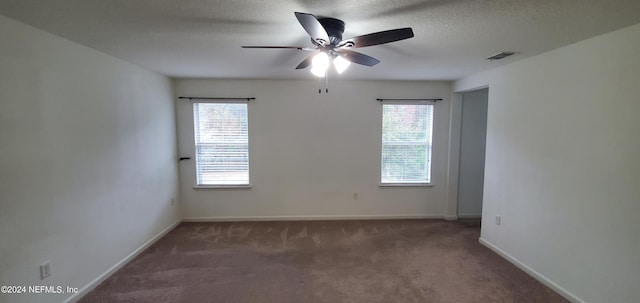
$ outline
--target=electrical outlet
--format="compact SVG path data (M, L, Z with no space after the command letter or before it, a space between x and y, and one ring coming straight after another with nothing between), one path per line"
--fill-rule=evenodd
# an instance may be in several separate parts
M51 274L50 261L46 261L46 262L40 265L40 271L41 279L44 279L50 276Z
M500 225L501 223L501 217L500 215L496 215L495 218L495 223L496 225Z
M175 200L173 197L170 202L171 206L175 206Z
M353 193L353 199L356 200L358 199L358 193Z

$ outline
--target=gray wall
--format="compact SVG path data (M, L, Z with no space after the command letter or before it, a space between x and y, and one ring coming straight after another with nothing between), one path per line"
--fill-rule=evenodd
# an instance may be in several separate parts
M640 24L638 24L463 79L455 83L454 90L461 91L489 86L486 163L481 241L576 302L640 302L638 279L640 275L640 227L638 216L640 212L640 101ZM496 214L502 215L502 225L495 225L493 219Z
M481 217L482 213L482 204L484 180L485 149L486 141L487 108L488 102L488 89L483 89L470 92L467 92L462 95L462 107L459 178L458 187L458 217L462 218L469 217Z
M175 120L170 79L112 57L0 16L0 95L0 257L0 285L56 285L83 288L151 239L179 220L178 206L171 206L171 200L177 198L177 180ZM61 302L70 294L50 295L35 294L8 295L0 294L1 302ZM50 260L52 276L40 281L39 265Z
M175 82L176 93L181 96L242 97L257 97L249 105L250 173L252 189L216 190L199 190L193 188L195 182L194 161L183 161L180 165L181 194L186 218L202 220L344 218L395 218L450 217L447 197L449 152L449 128L451 83L442 81L330 81L330 93L318 94L318 81L266 80L210 80L180 79ZM426 98L444 98L435 105L433 139L432 187L379 187L381 146L382 106L375 98ZM178 117L179 146L182 156L194 156L192 104L180 99L177 105Z

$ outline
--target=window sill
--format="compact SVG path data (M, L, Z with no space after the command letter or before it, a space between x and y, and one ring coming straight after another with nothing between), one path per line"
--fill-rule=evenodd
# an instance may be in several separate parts
M198 190L232 190L234 189L245 190L249 189L253 186L249 185L197 185L193 187L193 189Z
M430 183L379 183L379 187L383 187L381 188L388 187L434 187L434 184Z

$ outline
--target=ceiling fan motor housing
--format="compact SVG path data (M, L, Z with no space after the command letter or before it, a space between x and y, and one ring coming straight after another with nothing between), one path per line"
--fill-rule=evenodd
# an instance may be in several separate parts
M342 36L345 28L345 23L341 20L333 18L324 17L322 18L318 18L318 20L323 27L326 31L330 39L329 44L334 46L338 44L342 40ZM315 43L312 38L313 43Z

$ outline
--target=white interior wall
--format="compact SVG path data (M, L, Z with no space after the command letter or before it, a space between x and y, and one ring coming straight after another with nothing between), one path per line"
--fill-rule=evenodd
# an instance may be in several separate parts
M0 256L0 285L47 285L82 288L155 236L179 220L178 207L170 204L171 198L178 198L177 179L175 120L171 81L167 78L98 52L0 16L0 91ZM61 302L70 294L52 295L32 294L12 295L0 294L0 302ZM39 263L51 261L52 275L43 281L39 276Z
M489 85L489 108L483 214L482 241L577 302L640 302L640 290L637 286L640 275L640 226L637 219L640 212L640 127L640 24L600 36L457 81L454 85L455 92ZM502 215L502 225L493 224L496 213Z
M252 189L210 190L193 190L195 182L194 161L183 161L180 167L181 191L184 215L188 219L274 219L436 217L455 216L455 210L450 214L447 203L450 101L451 89L450 82L364 81L329 80L329 93L318 94L319 81L267 80L208 80L182 79L174 82L177 96L224 97L257 97L249 105L250 167ZM435 108L432 179L433 187L379 187L381 136L381 104L375 98L444 98ZM194 156L192 105L189 101L177 100L179 147L182 156Z

